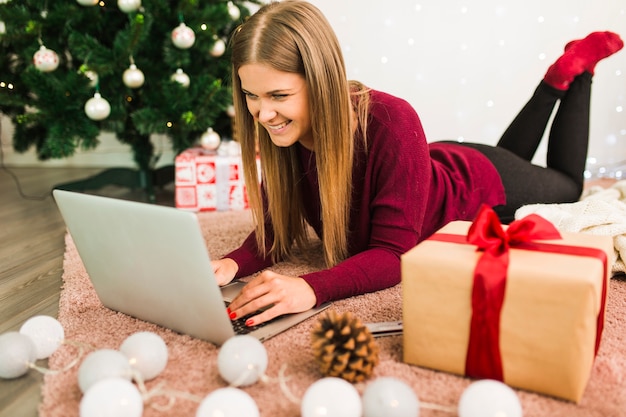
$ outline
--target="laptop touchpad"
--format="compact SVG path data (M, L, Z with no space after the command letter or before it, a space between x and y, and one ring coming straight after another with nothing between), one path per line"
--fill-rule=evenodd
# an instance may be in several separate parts
M240 281L234 281L222 287L221 288L222 295L224 300L229 303L239 294L241 290L245 285L245 283Z

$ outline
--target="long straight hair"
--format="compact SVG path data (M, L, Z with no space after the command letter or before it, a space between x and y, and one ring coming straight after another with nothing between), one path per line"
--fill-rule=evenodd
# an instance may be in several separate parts
M307 228L299 183L303 174L295 146L279 147L273 144L266 130L257 123L247 109L245 97L242 91L238 70L245 64L265 64L279 71L300 74L305 78L308 91L310 115L321 202L322 244L327 265L334 265L347 257L354 145L354 134L357 129L352 110L351 85L346 76L345 66L339 43L328 21L316 7L304 1L286 0L265 5L236 30L231 40L233 96L235 111L235 123L241 145L247 191L254 220L258 248L263 255L269 251L275 261L292 255L292 246L305 247L308 242ZM366 121L367 94L359 94L357 118ZM255 160L258 148L262 167L259 174ZM259 180L261 174L265 195L261 195ZM268 213L264 213L263 197L267 198ZM273 225L272 230L267 230L269 222ZM365 90L359 85L358 91Z

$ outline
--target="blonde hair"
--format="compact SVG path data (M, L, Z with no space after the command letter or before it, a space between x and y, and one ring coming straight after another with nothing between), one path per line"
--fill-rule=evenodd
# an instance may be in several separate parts
M310 115L321 202L322 240L325 261L331 267L348 256L348 242L354 146L354 135L357 129L353 116L351 88L359 98L356 112L363 138L368 103L366 90L361 84L352 84L347 80L343 58L339 43L328 21L316 7L304 1L286 0L265 5L236 30L231 40L233 96L235 109L235 123L241 145L245 179L254 220L257 242L261 254L270 253L275 261L290 256L294 245L303 249L308 243L307 228L299 183L303 174L296 147L275 147L264 128L257 124L247 108L238 73L239 67L251 63L268 65L279 71L300 74L304 77L308 91ZM260 152L262 166L261 173L267 200L269 219L265 218L256 162L257 148ZM265 241L267 222L272 219L271 241Z

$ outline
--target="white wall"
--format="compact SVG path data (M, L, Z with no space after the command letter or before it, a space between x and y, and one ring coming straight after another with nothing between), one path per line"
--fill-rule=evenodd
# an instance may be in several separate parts
M593 31L610 30L620 33L626 40L626 0L598 0L593 2L581 0L530 0L526 1L498 0L368 0L357 1L312 0L326 15L335 29L343 48L350 78L361 80L370 86L405 98L417 109L429 140L464 138L468 140L494 144L540 81L549 65L562 53L563 47L569 40L580 38ZM597 65L593 88L590 155L599 162L588 166L592 169L626 160L626 49ZM535 161L542 164L542 157Z
M582 37L594 30L614 30L626 38L626 0L598 0L593 2L581 0L530 0L526 2L507 0L310 0L324 12L337 32L345 54L349 77L363 81L372 87L406 98L418 111L430 140L463 138L467 140L495 144L501 133L528 98L554 59L560 55L565 42ZM598 161L589 168L606 167L613 171L626 157L626 50L597 65L593 89L590 156ZM114 140L105 140L105 144L93 152L56 163L78 164L103 162L116 164L129 162L126 149ZM34 163L32 156L13 155L5 142L8 135L2 134L8 163Z

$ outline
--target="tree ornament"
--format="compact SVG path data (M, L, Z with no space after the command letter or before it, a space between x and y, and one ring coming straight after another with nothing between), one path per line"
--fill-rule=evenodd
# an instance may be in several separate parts
M221 140L221 136L210 127L207 131L202 134L199 141L202 148L209 150L216 150L220 146Z
M95 87L97 86L99 81L99 77L97 73L95 71L88 69L90 68L86 65L84 64L79 68L78 73L82 74L87 78L90 80L89 85L91 87Z
M100 93L96 92L92 98L91 98L85 103L84 110L87 116L91 119L97 121L104 120L110 115L111 109L109 102L106 99L102 98Z
M241 14L239 8L231 1L230 0L227 4L228 12L231 18L231 19L235 21L239 19Z
M59 63L59 58L56 52L52 50L48 49L43 45L41 45L39 50L34 54L33 59L34 64L37 69L43 72L49 72L54 71L58 67Z
M171 75L171 80L177 82L183 86L185 88L189 87L190 83L190 79L188 75L180 68L178 68L175 73Z
M226 45L224 41L216 36L214 37L215 41L210 50L210 55L214 57L220 57L225 53L226 49Z
M312 332L312 343L313 353L323 375L333 377L339 377L351 382L360 382L368 378L379 361L379 348L368 328L356 317L351 312L339 313L331 309L317 321Z
M118 5L119 9L125 13L130 13L138 10L141 6L141 0L118 0Z
M144 83L145 77L143 73L135 64L131 64L128 69L125 70L123 74L123 81L126 86L133 89L141 87Z
M182 22L173 30L171 36L172 41L175 46L181 49L187 49L194 45L195 39L195 35L194 31Z
M234 105L230 104L227 108L226 112L229 117L234 118L236 114L235 113L235 109Z
M301 403L301 417L361 417L363 409L361 399L358 392L354 386L343 379L332 377L326 377L315 382L307 389Z
M77 3L84 6L94 6L98 4L99 0L77 0Z

